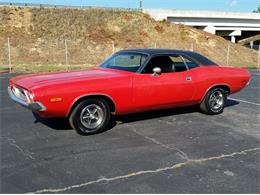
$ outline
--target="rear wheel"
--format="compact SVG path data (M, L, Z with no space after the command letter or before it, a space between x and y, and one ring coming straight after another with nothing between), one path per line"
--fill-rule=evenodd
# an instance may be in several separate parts
M207 114L214 115L219 114L223 112L226 101L227 95L223 89L221 88L214 88L208 92L203 100L200 105L200 109L205 113Z
M69 120L70 124L79 134L83 135L87 135L99 133L105 130L109 123L111 115L109 106L108 106L107 102L102 99L87 99L78 104L74 109L71 114Z

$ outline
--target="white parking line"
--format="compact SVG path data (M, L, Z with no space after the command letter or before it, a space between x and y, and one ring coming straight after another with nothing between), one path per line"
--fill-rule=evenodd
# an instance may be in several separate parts
M251 102L243 100L232 98L228 98L228 99L237 101L249 104L260 106L260 104L258 103Z

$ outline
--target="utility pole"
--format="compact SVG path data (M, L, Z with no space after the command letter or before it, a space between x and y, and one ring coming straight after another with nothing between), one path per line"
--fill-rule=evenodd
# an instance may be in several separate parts
M12 70L11 57L11 49L10 44L10 40L9 36L7 40L8 42L8 54L9 68L9 69L10 74Z
M230 44L228 44L227 52L226 65L229 66L229 62L230 52Z
M142 10L143 9L143 5L141 4L143 4L142 0L140 0L140 9Z
M260 43L258 46L258 63L257 68L260 69Z
M65 38L65 58L66 68L67 72L69 68L68 67L68 52L67 45L67 41Z

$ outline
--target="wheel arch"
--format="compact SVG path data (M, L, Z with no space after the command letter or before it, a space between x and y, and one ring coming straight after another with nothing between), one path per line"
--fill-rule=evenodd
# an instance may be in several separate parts
M231 94L232 90L231 92L231 88L228 84L224 83L219 83L221 84L216 84L209 87L203 95L201 101L199 102L202 102L205 97L210 90L217 88L221 88L225 91L227 95Z
M72 104L71 105L68 111L66 116L69 117L76 106L81 102L87 99L93 98L102 99L107 102L110 108L112 113L116 113L116 105L113 99L109 96L105 94L89 94L81 96L77 98L76 98Z

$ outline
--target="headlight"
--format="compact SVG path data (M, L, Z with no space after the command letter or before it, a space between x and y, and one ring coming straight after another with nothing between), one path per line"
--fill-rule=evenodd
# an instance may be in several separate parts
M26 90L23 89L16 86L14 86L13 85L12 90L15 96L24 101L27 101L27 97Z
M27 101L30 103L34 101L34 94L30 91L24 90L24 91L26 95Z
M34 100L34 94L32 92L28 92L28 93L30 100L34 101L32 100Z

